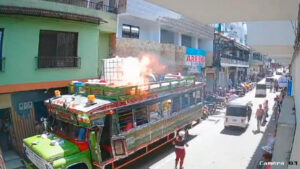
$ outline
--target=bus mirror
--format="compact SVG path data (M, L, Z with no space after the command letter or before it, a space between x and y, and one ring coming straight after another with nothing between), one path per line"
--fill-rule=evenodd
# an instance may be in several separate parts
M127 150L126 139L122 137L117 137L119 138L114 138L112 139L114 154L114 156L126 156L127 154Z

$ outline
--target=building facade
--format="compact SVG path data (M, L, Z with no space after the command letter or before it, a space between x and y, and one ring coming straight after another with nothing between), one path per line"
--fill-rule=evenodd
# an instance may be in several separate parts
M175 72L196 72L201 73L207 64L208 58L212 58L213 44L213 26L200 24L181 15L169 10L142 0L128 0L126 9L124 13L118 15L118 26L116 47L114 51L113 55L124 56L140 56L144 54L152 54L159 58L160 63L168 66L168 71ZM187 61L189 55L198 58L192 63ZM194 49L199 51L195 52L201 55L188 54L188 51L192 51Z
M4 0L0 2L0 66L0 117L2 122L8 122L10 127L8 137L10 141L9 148L14 149L21 153L23 152L22 143L22 139L35 134L35 122L38 122L41 117L46 117L46 111L43 102L46 99L52 97L55 89L60 89L62 93L66 92L66 87L71 80L94 78L99 77L100 64L99 60L109 57L109 46L113 36L116 32L117 28L117 13L118 1L109 1L109 0L93 2L89 1L71 1L23 0L14 1ZM1 149L4 154L6 150L2 146Z
M215 90L216 86L226 87L226 88L238 85L240 82L245 81L249 72L249 66L250 48L236 41L232 38L230 38L220 33L215 33L214 45L214 49L213 64L216 69L214 73L217 79L213 86Z

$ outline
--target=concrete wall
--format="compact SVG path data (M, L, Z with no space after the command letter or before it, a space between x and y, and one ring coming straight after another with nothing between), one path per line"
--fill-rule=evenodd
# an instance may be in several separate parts
M133 16L125 14L118 16L118 26L117 37L120 38L122 37L122 25L125 24L136 26L137 26L140 28L139 33L139 39L142 40L149 41L160 42L160 27L159 23Z
M184 65L185 63L186 47L176 46L172 44L161 44L156 42L137 40L139 39L122 38L118 38L116 42L116 47L115 51L113 55L124 57L130 56L137 57L141 56L145 54L150 54L155 56L159 58L161 64L171 65L175 65L175 61L177 66L178 65Z
M272 169L286 169L288 166L289 157L292 149L293 143L293 138L295 130L296 124L295 116L292 109L294 105L294 101L292 97L288 96L287 95L283 101L282 112L280 116L279 117L277 127L277 132L272 161L275 162L284 162L284 166L280 165L276 165L272 166Z
M98 52L102 50L108 50L108 46L103 45L101 39L99 42L99 33L100 31L97 25L93 24L85 24L63 20L33 17L17 16L0 16L0 28L4 28L3 49L3 56L6 58L5 63L5 72L1 72L0 85L37 82L55 81L73 79L92 78L97 76L97 62L99 58ZM40 30L68 31L69 32L78 32L78 56L81 57L81 64L80 68L61 68L41 69L37 69L37 62L36 58L38 54ZM107 41L107 38L102 40Z
M293 94L295 102L296 114L296 122L297 122L296 126L296 130L294 140L293 148L290 159L292 161L298 161L298 166L289 166L289 168L287 169L298 169L300 158L300 123L299 125L300 119L300 87L299 89L300 84L300 80L299 76L300 70L299 64L300 66L300 54L298 53L292 63L292 68L291 72L293 79Z

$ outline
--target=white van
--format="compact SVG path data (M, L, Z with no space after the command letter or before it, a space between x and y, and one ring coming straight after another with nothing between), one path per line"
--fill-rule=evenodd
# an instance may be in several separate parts
M252 110L252 105L249 101L248 103L240 99L238 99L228 103L226 110L226 113L225 117L224 126L226 128L230 126L234 126L243 128L247 128L248 125L251 118Z
M266 97L267 90L266 92L267 87L265 83L258 83L260 84L256 84L256 88L255 97Z

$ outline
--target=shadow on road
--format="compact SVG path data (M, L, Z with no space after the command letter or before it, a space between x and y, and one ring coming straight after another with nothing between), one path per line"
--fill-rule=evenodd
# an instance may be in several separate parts
M221 134L229 135L238 136L242 135L247 129L248 127L245 129L234 127L226 127L228 128L224 128L220 133Z
M174 145L171 143L170 143L163 146L157 150L154 151L148 154L144 157L133 163L121 169L148 169L152 166L157 163L161 160L170 155L173 153L174 153ZM195 135L189 134L187 137L187 143L197 137L199 135ZM174 159L175 161L175 158ZM144 167L141 167L142 166Z

